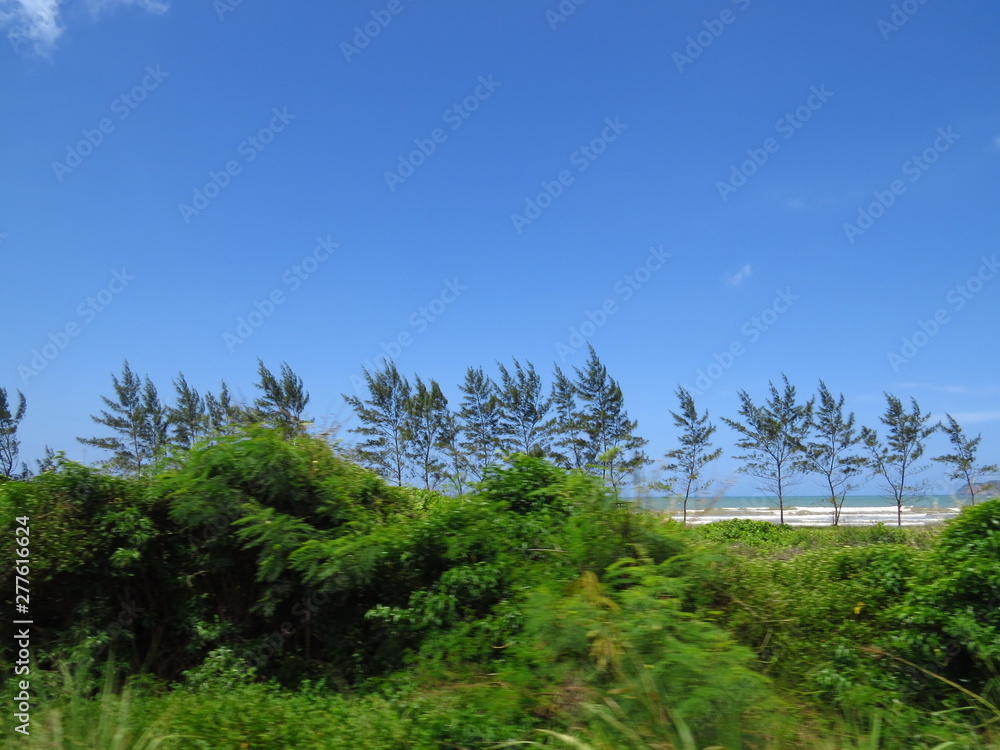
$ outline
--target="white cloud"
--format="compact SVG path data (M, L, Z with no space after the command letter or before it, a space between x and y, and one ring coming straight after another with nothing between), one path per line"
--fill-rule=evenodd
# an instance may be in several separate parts
M726 280L728 285L735 286L739 285L746 277L752 276L752 272L750 264L744 264L740 270L735 274L728 276Z
M64 30L60 12L60 7L66 0L0 0L0 30L4 30L15 50L27 44L33 45L35 50L41 54L48 54ZM135 6L152 13L162 13L168 10L169 5L161 0L86 0L87 6L93 14L97 15L114 7L123 6Z
M15 49L26 43L33 43L38 51L45 51L51 48L62 31L62 27L59 21L59 0L0 0L0 28L7 29L7 35Z
M892 389L907 391L927 391L974 397L981 397L994 396L1000 392L1000 386L995 385L985 386L972 386L955 384L941 385L924 382L901 382L892 384Z
M987 422L1000 420L1000 410L993 410L991 411L981 411L953 414L952 417L961 425L968 423Z
M169 4L160 0L87 0L87 4L91 11L97 13L104 11L116 6L129 5L135 5L149 12L156 13L161 13L166 12L169 8Z
M941 386L940 390L947 393L962 394L966 394L970 393L970 389L966 386L954 385L947 386Z
M963 385L938 385L929 383L913 382L903 382L898 384L898 388L910 390L928 390L956 394L970 394L972 390L968 387Z

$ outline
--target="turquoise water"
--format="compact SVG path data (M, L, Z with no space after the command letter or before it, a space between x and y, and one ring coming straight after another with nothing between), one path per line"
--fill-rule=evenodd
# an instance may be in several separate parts
M688 500L688 510L705 510L713 508L779 508L776 496L725 496L716 498L693 498ZM948 495L927 495L920 498L906 498L903 503L904 507L924 508L928 509L961 507L969 503L968 497L959 497ZM895 507L895 501L891 496L873 495L859 495L846 497L844 507L861 508ZM784 501L784 508L832 508L828 498L813 496L785 496ZM646 507L653 509L681 508L681 501L668 497L646 497L640 502Z

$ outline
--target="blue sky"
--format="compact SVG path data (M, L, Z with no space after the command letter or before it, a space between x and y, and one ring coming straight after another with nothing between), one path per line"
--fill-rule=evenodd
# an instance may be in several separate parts
M308 414L322 424L349 418L343 399L363 365L389 352L404 373L437 379L455 403L465 367L529 359L542 371L583 365L589 340L621 386L654 458L673 447L674 388L686 384L713 417L736 416L740 388L760 399L784 371L804 395L822 378L866 424L876 426L886 390L983 434L982 458L1000 459L1000 391L997 346L1000 127L999 6L987 0L767 4L751 0L688 3L575 1L514 3L346 2L0 0L0 74L5 108L0 141L0 264L9 323L0 331L0 385L28 396L21 451L30 461L49 445L80 461L100 459L74 439L101 433L90 419L126 358L169 399L178 370L204 392L224 380L252 399L257 356L276 371L287 360L313 395ZM720 479L735 470L733 432L720 425ZM936 456L948 446L938 435L927 449ZM752 483L740 478L732 492L751 494Z

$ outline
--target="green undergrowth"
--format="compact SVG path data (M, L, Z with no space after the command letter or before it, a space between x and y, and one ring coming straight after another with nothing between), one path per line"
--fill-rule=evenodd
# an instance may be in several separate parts
M620 506L597 480L521 455L492 470L472 494L456 498L387 485L320 441L257 430L201 445L138 479L120 479L68 462L35 479L0 485L0 526L9 532L16 515L30 515L38 553L32 595L40 600L33 634L32 735L14 738L20 748L480 748L527 745L586 748L814 750L988 748L999 720L996 667L1000 650L1000 502L983 503L940 527L926 529L864 528L802 529L737 519L694 528ZM9 705L16 687L8 681L0 698Z
M880 523L868 526L844 526L808 527L776 524L771 522L749 519L729 519L692 527L702 538L759 552L789 550L795 551L842 546L863 546L883 544L898 544L919 548L929 548L945 524L916 527L894 527Z

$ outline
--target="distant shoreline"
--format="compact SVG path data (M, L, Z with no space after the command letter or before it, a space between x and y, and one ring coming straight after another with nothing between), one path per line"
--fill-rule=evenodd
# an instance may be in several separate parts
M723 520L740 518L779 523L780 517L778 507L751 507L729 508L719 507L697 510L687 509L687 524L698 525ZM839 523L844 526L869 526L878 524L897 525L897 506L875 506L842 508ZM793 526L830 526L833 522L833 507L801 506L786 505L784 511L784 523ZM932 508L904 504L902 508L902 526L923 526L942 522L958 516L960 507ZM654 512L680 520L683 511L677 509L660 509L650 508Z

